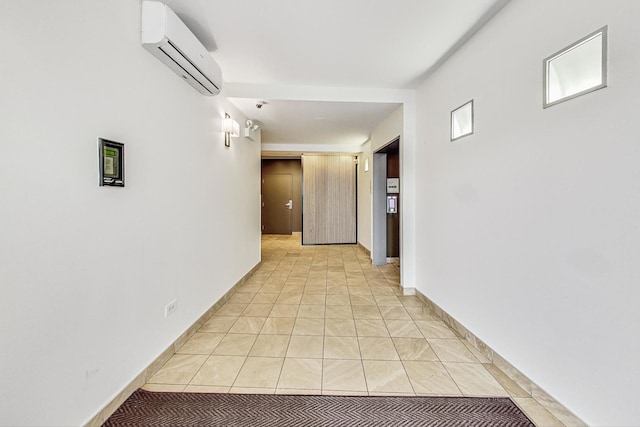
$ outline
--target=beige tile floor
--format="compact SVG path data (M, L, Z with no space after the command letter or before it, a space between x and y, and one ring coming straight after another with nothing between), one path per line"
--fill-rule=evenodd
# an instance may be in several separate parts
M359 395L479 396L511 396L537 425L551 426L562 425L556 418L441 321L416 296L403 296L399 284L398 265L372 266L367 254L356 246L300 246L300 235L288 236L264 236L262 242L262 265L214 315L145 385L146 390L198 392Z

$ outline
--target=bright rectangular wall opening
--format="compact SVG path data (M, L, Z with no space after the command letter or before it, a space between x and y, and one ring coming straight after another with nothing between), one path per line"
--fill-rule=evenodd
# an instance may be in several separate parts
M473 100L472 100L459 107L451 112L451 141L461 138L468 135L473 134L473 128L474 124L473 121L474 117L473 108Z
M545 59L543 64L544 70L544 97L543 104L545 108L605 87L607 83L607 26L600 29Z

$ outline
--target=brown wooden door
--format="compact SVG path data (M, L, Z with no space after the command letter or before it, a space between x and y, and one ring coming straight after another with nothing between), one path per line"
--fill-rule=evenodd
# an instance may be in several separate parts
M262 196L262 230L263 234L277 234L292 235L291 222L291 210L288 206L292 198L292 177L290 173L284 174L273 174L263 175Z

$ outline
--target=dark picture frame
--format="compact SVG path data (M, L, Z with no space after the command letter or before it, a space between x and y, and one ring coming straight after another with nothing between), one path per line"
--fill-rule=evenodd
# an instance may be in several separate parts
M124 170L124 144L102 138L98 138L99 164L99 173L100 177L99 186L108 186L125 187Z

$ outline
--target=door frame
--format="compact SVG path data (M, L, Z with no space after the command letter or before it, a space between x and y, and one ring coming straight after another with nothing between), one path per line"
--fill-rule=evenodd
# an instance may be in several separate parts
M398 136L379 148L373 153L372 212L372 249L371 256L373 265L387 265L387 224L386 201L387 158L386 149L392 144L396 142L401 143L401 138ZM400 215L400 223L399 244L400 252L399 256L401 265L402 252L403 226L403 216L401 210ZM400 160L399 164L400 172L399 174L402 178L402 163L401 150L399 149ZM399 187L402 188L402 180Z

